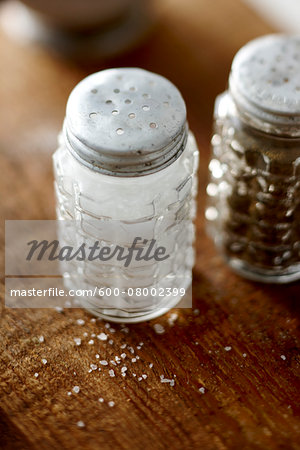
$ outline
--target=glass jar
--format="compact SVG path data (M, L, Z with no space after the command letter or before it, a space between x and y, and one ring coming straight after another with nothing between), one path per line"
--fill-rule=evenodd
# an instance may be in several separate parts
M154 238L156 249L160 246L166 247L169 256L166 260L145 262L133 261L127 268L119 261L111 261L108 265L101 262L77 261L63 273L66 287L84 289L105 288L92 298L81 299L81 304L98 315L113 321L126 322L136 322L161 315L180 301L182 296L176 289L187 290L191 283L194 260L193 242L194 238L195 197L197 190L197 180L198 152L195 140L187 125L185 104L177 88L165 78L141 69L127 68L106 70L89 76L77 85L69 97L64 125L59 147L53 156L57 204L57 218L74 222L75 230L69 231L64 228L63 240L73 246L81 238L98 240L101 244L122 246L126 249L137 236L149 242Z
M207 187L208 201L206 212L208 231L228 263L235 271L249 279L265 282L284 283L300 279L300 37L277 35L271 35L259 38L249 43L238 52L233 61L229 82L229 90L218 97L215 106L215 133L212 139L212 157L209 165L210 181Z

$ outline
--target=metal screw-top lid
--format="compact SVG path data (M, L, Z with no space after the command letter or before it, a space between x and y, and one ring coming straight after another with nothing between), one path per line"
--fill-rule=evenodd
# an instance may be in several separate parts
M177 159L184 149L187 137L186 110L184 101L178 89L169 81L163 77L141 69L133 68L123 68L105 70L89 76L80 82L73 90L68 100L64 130L64 135L68 148L79 161L93 170L106 174L124 177L129 176L140 176L155 172L167 166Z
M300 136L300 36L270 35L253 40L241 49L234 58L229 82L230 90L241 116L251 125L263 131L275 134L295 137Z

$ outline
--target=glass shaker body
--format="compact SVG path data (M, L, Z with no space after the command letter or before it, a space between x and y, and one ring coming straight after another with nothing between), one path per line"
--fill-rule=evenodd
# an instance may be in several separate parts
M212 157L209 165L210 181L207 187L208 203L206 211L207 227L217 246L231 267L246 278L264 282L284 283L300 279L300 136L299 117L300 109L294 98L299 96L297 76L298 59L291 55L299 55L299 40L278 36L269 36L254 41L246 46L236 58L233 64L229 90L217 98L215 106L214 135L212 139ZM239 84L241 76L247 80L248 75L254 88L247 99ZM288 76L277 66L283 63L285 68L290 67ZM284 111L272 111L280 104ZM283 51L287 60L292 59L289 65L284 59ZM268 102L267 108L262 108L263 102ZM289 96L294 99L286 106ZM262 68L257 72L257 65ZM262 86L265 81L268 87Z
M168 160L171 152L162 149L153 153L143 154L143 134L134 135L136 129L130 126L141 128L146 125L146 138L155 140L166 124L159 119L160 102L164 111L173 108L171 99L155 98L155 85L150 95L142 80L159 82L162 77L137 69L120 69L102 72L101 76L110 77L122 76L126 83L112 90L110 85L102 87L105 99L103 109L109 111L109 121L122 121L122 127L116 122L111 131L106 123L106 134L115 133L119 143L125 141L124 154L118 161L106 153L107 160L101 163L101 168L93 166L82 158L70 148L66 121L59 147L53 156L56 183L57 215L59 219L75 221L75 232L65 233L64 238L72 246L82 235L109 245L120 245L126 248L137 236L150 242L155 239L155 247L165 247L169 256L166 260L142 262L132 260L128 268L121 262L112 261L108 266L99 261L92 264L86 261L75 262L64 274L66 287L78 289L98 289L97 295L92 298L81 299L81 304L94 313L113 321L136 322L158 316L177 304L182 297L180 289L188 290L192 280L194 229L193 220L195 216L196 206L198 151L193 135L187 128L184 108L179 114L182 124L174 152L171 145L172 159ZM128 152L128 147L136 144L140 146L134 156ZM147 116L152 109L156 119ZM89 111L90 120L96 120ZM111 93L115 90L115 97L111 99ZM132 163L135 173L130 173ZM114 165L115 172L110 171Z

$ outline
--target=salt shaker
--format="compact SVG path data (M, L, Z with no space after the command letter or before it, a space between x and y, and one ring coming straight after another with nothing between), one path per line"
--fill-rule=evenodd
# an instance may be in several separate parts
M81 299L81 305L101 317L118 322L137 322L159 316L178 303L191 284L194 259L194 221L196 206L198 152L195 140L187 125L185 103L180 93L174 85L162 76L137 68L121 68L101 71L86 78L75 87L68 100L65 119L59 147L53 156L54 164L58 219L75 223L75 229L71 232L64 230L64 241L73 245L81 238L98 240L101 245L120 246L127 249L134 239L139 238L138 244L142 247L153 240L156 246L167 249L167 257L159 261L132 261L126 268L121 261L111 260L106 266L103 262L73 261L73 267L64 272L65 285L70 288L87 289L96 289L96 296Z
M209 165L210 181L207 187L208 203L206 214L209 232L228 263L235 271L249 279L272 283L285 283L300 279L300 36L269 35L254 40L242 48L234 58L229 81L229 90L217 97L215 108L215 133L212 139L212 157Z

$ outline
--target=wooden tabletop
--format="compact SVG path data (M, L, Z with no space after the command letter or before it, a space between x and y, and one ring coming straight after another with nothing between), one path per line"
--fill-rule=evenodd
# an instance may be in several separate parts
M187 103L190 126L196 135L201 154L197 227L197 260L194 272L193 291L194 309L173 310L164 317L145 323L123 327L96 320L84 310L13 310L2 307L0 337L0 448L7 449L203 449L299 449L299 342L298 337L300 283L279 287L249 282L235 275L223 262L205 234L203 216L212 113L215 96L224 90L232 57L241 46L253 37L270 32L270 28L238 0L160 0L161 19L155 31L139 49L119 58L90 66L68 62L37 46L21 45L0 32L0 155L1 219L51 219L55 217L51 158L64 115L65 104L70 90L78 81L91 72L113 66L139 66L167 76L180 88ZM96 354L108 361L125 352L126 376L121 376L120 367L109 366L89 372L91 362L97 364ZM101 332L108 334L107 342L92 338ZM153 324L161 324L163 333L158 333ZM82 338L81 346L75 344L74 337ZM4 275L1 281L1 294L4 295ZM115 378L108 375L111 368L115 369ZM161 376L174 382L161 382ZM77 394L73 389L76 385L81 389ZM4 274L4 257L0 266ZM4 254L3 238L0 251ZM4 239L4 225L0 233Z

